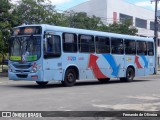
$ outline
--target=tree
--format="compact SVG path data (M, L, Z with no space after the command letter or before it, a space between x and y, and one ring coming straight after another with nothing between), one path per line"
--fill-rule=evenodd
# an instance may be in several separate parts
M51 24L57 24L59 23L59 19L60 15L55 9L55 6L51 5L50 1L49 0L45 0L45 3L44 0L21 0L19 4L14 6L14 8L13 13L16 19L17 23L15 23L16 27L18 25L22 25L23 23L30 24L44 24L42 23Z
M134 27L133 28L132 22L129 20L124 21L122 22L118 22L107 25L103 24L103 23L100 18L95 16L90 16L92 17L87 16L87 13L83 12L76 13L72 11L71 11L67 13L66 13L68 17L68 21L65 22L68 23L68 26L71 27L84 29L95 30L107 32L119 33L120 34L137 35L135 34L139 31Z
M1 53L4 59L4 55L8 52L8 41L10 36L11 24L10 25L11 20L11 16L12 16L10 12L11 7L11 3L10 5L9 0L1 0L0 9L0 55Z
M132 21L128 20L126 20L122 22L116 22L112 24L109 24L105 29L104 27L104 31L109 32L117 33L122 34L132 35L136 35L136 34L138 31L138 29L134 27Z
M101 23L101 22L100 18L99 18L95 16L94 15L90 17L86 15L88 14L84 12L75 13L72 11L70 11L68 15L68 22L70 27L79 28L83 29L96 30L99 23L100 25Z

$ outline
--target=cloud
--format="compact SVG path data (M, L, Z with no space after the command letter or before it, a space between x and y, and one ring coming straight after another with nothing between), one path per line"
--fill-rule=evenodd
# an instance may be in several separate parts
M50 0L53 5L58 5L66 3L73 1L71 0Z
M146 1L144 1L135 3L135 5L140 6L146 8L148 8L154 10L155 8L155 3L150 1L150 0ZM160 2L158 5L158 8L160 8Z

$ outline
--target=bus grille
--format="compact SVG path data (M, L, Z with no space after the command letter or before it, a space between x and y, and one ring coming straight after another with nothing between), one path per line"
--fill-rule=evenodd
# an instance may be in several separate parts
M18 65L14 64L14 67L20 69L28 69L32 66L30 65Z
M27 78L28 75L21 74L17 74L17 77L22 78Z
M21 73L26 72L27 73L31 71L28 70L14 70L18 73Z

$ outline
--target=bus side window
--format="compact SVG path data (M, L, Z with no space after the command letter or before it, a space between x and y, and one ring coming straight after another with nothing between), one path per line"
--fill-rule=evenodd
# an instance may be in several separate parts
M124 41L125 45L125 54L131 55L135 55L136 53L136 42L133 40L127 40L127 39Z
M136 43L137 55L147 55L147 43L143 41L137 41Z
M66 52L77 52L77 35L76 34L68 33L63 33L63 51Z
M103 37L97 36L96 39L96 52L99 53L110 53L110 39L107 37Z
M79 37L78 41L79 39L79 51L82 52L86 52L90 53L91 51L91 53L95 52L94 39L94 37L89 35L79 35L78 39Z
M56 35L47 35L46 42L44 44L44 58L45 58L60 57L61 53L61 47L60 36Z
M153 56L154 54L154 47L153 42L148 42L148 54L149 56Z
M111 38L111 53L116 54L124 54L124 50L123 39L119 38Z

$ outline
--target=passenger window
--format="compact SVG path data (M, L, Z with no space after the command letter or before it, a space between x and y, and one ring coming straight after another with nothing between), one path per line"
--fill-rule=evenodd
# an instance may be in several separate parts
M148 55L150 56L154 56L154 47L153 42L148 42Z
M96 52L99 53L110 53L110 39L107 37L101 37L97 36L96 39Z
M125 47L125 54L130 55L135 55L136 53L136 42L133 40L126 40L124 41Z
M124 54L124 50L123 39L117 38L111 38L111 53L116 54Z
M79 51L82 52L91 52L91 53L95 52L94 39L94 37L89 35L79 35Z
M141 41L137 41L136 43L137 55L147 55L147 46L146 42Z
M68 33L63 33L63 51L66 52L77 52L77 35L76 34Z

